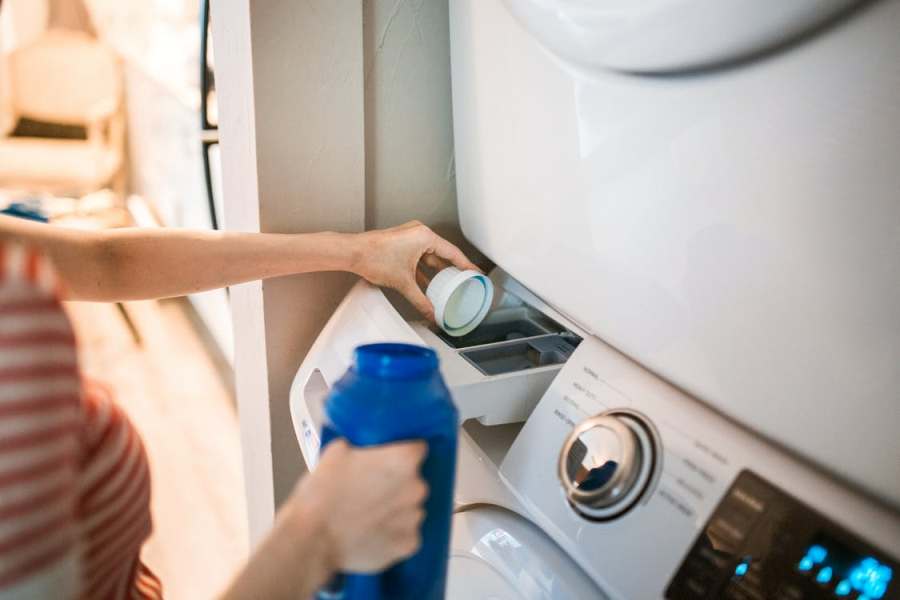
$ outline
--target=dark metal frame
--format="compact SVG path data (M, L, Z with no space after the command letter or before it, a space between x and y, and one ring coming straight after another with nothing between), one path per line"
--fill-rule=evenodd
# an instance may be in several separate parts
M220 226L213 191L209 152L211 147L219 143L217 126L212 124L209 119L208 108L208 100L213 79L212 74L207 63L209 43L209 25L210 19L209 0L201 0L200 11L200 74L201 96L200 112L202 139L202 156L207 199L211 225L214 230L219 230Z

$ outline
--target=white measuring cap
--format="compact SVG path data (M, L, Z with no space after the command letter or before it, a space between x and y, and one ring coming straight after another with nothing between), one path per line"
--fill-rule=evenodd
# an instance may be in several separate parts
M491 306L493 295L493 285L490 279L478 271L472 270L462 271L455 267L448 267L436 274L427 287L426 294L434 306L436 323L448 334L455 337L462 336L474 330L486 316Z

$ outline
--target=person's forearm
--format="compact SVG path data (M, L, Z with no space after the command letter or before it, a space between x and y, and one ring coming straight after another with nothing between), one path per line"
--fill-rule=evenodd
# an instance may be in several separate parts
M255 551L248 562L219 600L292 600L300 598L309 598L329 580L334 571L325 538L322 533L321 518L309 513L280 514L272 530Z
M351 235L327 232L308 234L264 234L163 229L122 229L104 232L96 254L103 276L85 280L81 277L79 289L71 289L72 298L99 300L145 299L177 296L250 281L291 274L318 271L351 270L356 250Z
M361 276L374 285L391 288L399 292L426 318L433 320L434 308L423 290L427 277L420 269L420 263L436 271L451 265L461 270L478 269L461 250L421 223L413 221L387 229L355 234L330 233L288 234L225 233L208 231L169 229L125 229L102 231L86 231L32 222L0 214L0 239L35 247L50 257L61 281L64 299L110 301L172 297L271 277L316 271L348 271Z
M108 301L172 297L236 284L252 280L313 271L351 270L360 251L354 235L325 232L309 234L264 234L174 229L119 229L103 231L84 231L3 218L0 222L0 237L11 237L37 247L50 256L65 287L67 299Z

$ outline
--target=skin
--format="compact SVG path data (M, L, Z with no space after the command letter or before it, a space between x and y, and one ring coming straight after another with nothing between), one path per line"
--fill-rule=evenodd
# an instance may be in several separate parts
M421 442L410 442L367 448L356 449L339 440L327 446L315 471L300 481L285 506L280 510L272 531L254 552L245 568L232 583L222 600L284 600L310 597L329 580L335 571L376 572L417 551L421 542L419 528L425 516L422 506L429 490L419 476L419 468L427 447Z
M268 234L155 228L151 229L129 228L95 231L77 230L0 215L0 238L37 247L50 257L63 283L67 300L114 301L173 297L260 279L319 271L346 271L354 273L377 285L393 288L401 293L425 316L433 319L433 306L419 287L427 281L420 267L439 269L451 264L461 269L478 269L461 250L416 221L388 229L355 234L328 232L305 234Z
M462 269L478 269L459 249L417 221L389 229L361 233L265 234L159 229L76 230L0 215L0 239L36 247L50 257L62 282L66 300L114 301L171 297L271 277L318 271L350 271L375 284L398 290L424 315L433 320L433 307L420 288L428 282L423 270L439 270L450 264ZM420 547L419 530L427 488L418 471L426 450L420 441L366 448L353 448L339 440L327 446L315 471L302 479L277 515L276 523L222 597L227 600L273 600L309 597L338 571L375 572L413 554Z

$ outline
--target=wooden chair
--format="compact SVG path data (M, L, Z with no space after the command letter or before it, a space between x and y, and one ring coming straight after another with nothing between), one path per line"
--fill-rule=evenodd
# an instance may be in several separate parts
M11 117L5 120L13 124L21 118L53 124L85 127L86 139L63 139L11 136L10 126L0 133L0 186L61 195L79 196L110 186L124 198L124 148L125 128L121 65L114 52L84 33L63 30L49 30L35 40L10 53L7 74L11 92L8 101Z

